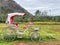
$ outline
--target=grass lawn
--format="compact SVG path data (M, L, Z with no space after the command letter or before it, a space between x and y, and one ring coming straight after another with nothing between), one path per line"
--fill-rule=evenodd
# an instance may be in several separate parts
M51 42L55 43L55 42L59 44L60 40L60 25L36 25L32 27L34 28L39 27L40 28L39 32L40 32L41 41L39 42L38 41L36 42L33 43L39 43L42 45L47 43L48 42L53 43ZM19 42L32 43L33 41L32 42L29 38L28 40L29 33L28 33L31 29L30 28L28 29L29 31L25 32L24 36L25 34L24 38L20 39L16 39L16 40L11 42L3 41L0 40L0 45L15 45L15 43ZM6 30L6 27L9 27L5 24L0 24L0 37L4 37L4 36L6 32L3 31ZM19 29L24 31L23 27L24 25L25 24L20 24L20 25ZM3 29L3 30L2 31L2 29Z

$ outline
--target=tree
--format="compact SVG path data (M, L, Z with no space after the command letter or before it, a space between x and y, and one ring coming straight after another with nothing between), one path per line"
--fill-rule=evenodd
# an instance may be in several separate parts
M38 21L40 16L40 13L42 13L38 10L35 12L34 21Z
M41 13L42 12L38 10L35 12L35 16L39 16L40 18Z
M42 16L47 16L48 11L47 13L47 11L43 11L42 14Z

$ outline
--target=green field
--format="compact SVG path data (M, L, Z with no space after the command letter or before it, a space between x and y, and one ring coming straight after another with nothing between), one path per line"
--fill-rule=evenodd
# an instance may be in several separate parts
M40 28L39 33L40 31L40 35L41 41L39 42L47 42L51 41L49 42L54 41L60 41L60 25L36 25L38 24L35 25L31 28L38 28L36 27ZM32 41L28 39L29 37L29 32L30 30L31 31L30 27L27 32L25 32L24 36L23 34L24 38L22 39L18 39L14 41L10 42L8 42L4 40L0 40L0 45L6 45L4 44L8 45L12 45L16 43L16 42L29 42L27 43L32 42ZM0 24L0 38L3 38L7 32L11 32L6 30L8 26L5 24ZM22 25L21 23L19 29L23 31L24 31L23 26L26 25L22 23ZM9 31L9 28L8 29ZM13 30L13 32L14 32L14 31ZM30 33L31 33L32 32L30 32ZM25 41L25 40L26 40L27 41ZM37 40L37 42L38 42L38 41Z

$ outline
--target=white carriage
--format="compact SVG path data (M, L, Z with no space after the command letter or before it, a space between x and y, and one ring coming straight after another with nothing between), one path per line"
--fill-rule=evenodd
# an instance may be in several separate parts
M26 15L25 13L20 13L16 12L14 13L9 13L7 18L6 23L7 24L9 28L14 29L13 31L16 31L13 33L17 34L24 35L24 34L27 30L27 29L33 26L33 23L31 22L29 22L29 25L25 26L26 30L25 28L23 32L19 30L19 24L18 23L14 24L14 17L17 16L22 16L22 17ZM34 39L40 40L40 35L37 31L39 30L39 28L35 28L32 30L34 30L33 34L32 32L30 36L32 40L36 40ZM23 38L21 36L16 36L18 35L10 37L11 39L12 40L13 40L17 37L18 38ZM7 33L8 36L12 34L8 32ZM4 38L7 40L8 40L10 39ZM27 28L26 29L26 27L27 27ZM31 29L32 29L33 28L31 28Z

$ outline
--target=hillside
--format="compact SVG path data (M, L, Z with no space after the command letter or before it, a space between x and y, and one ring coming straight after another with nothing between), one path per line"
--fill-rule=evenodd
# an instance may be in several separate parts
M27 14L31 15L29 12L19 5L14 1L12 0L0 0L0 9L1 7L0 11L1 13L5 11L4 10L8 13L13 12L23 12Z
M27 17L29 17L33 15L31 14L26 10L18 4L13 0L0 0L0 21L2 16L2 18L6 17L8 13L19 12L26 13L27 15ZM3 18L2 21L3 20L4 20ZM7 19L5 19L5 20L6 20Z

